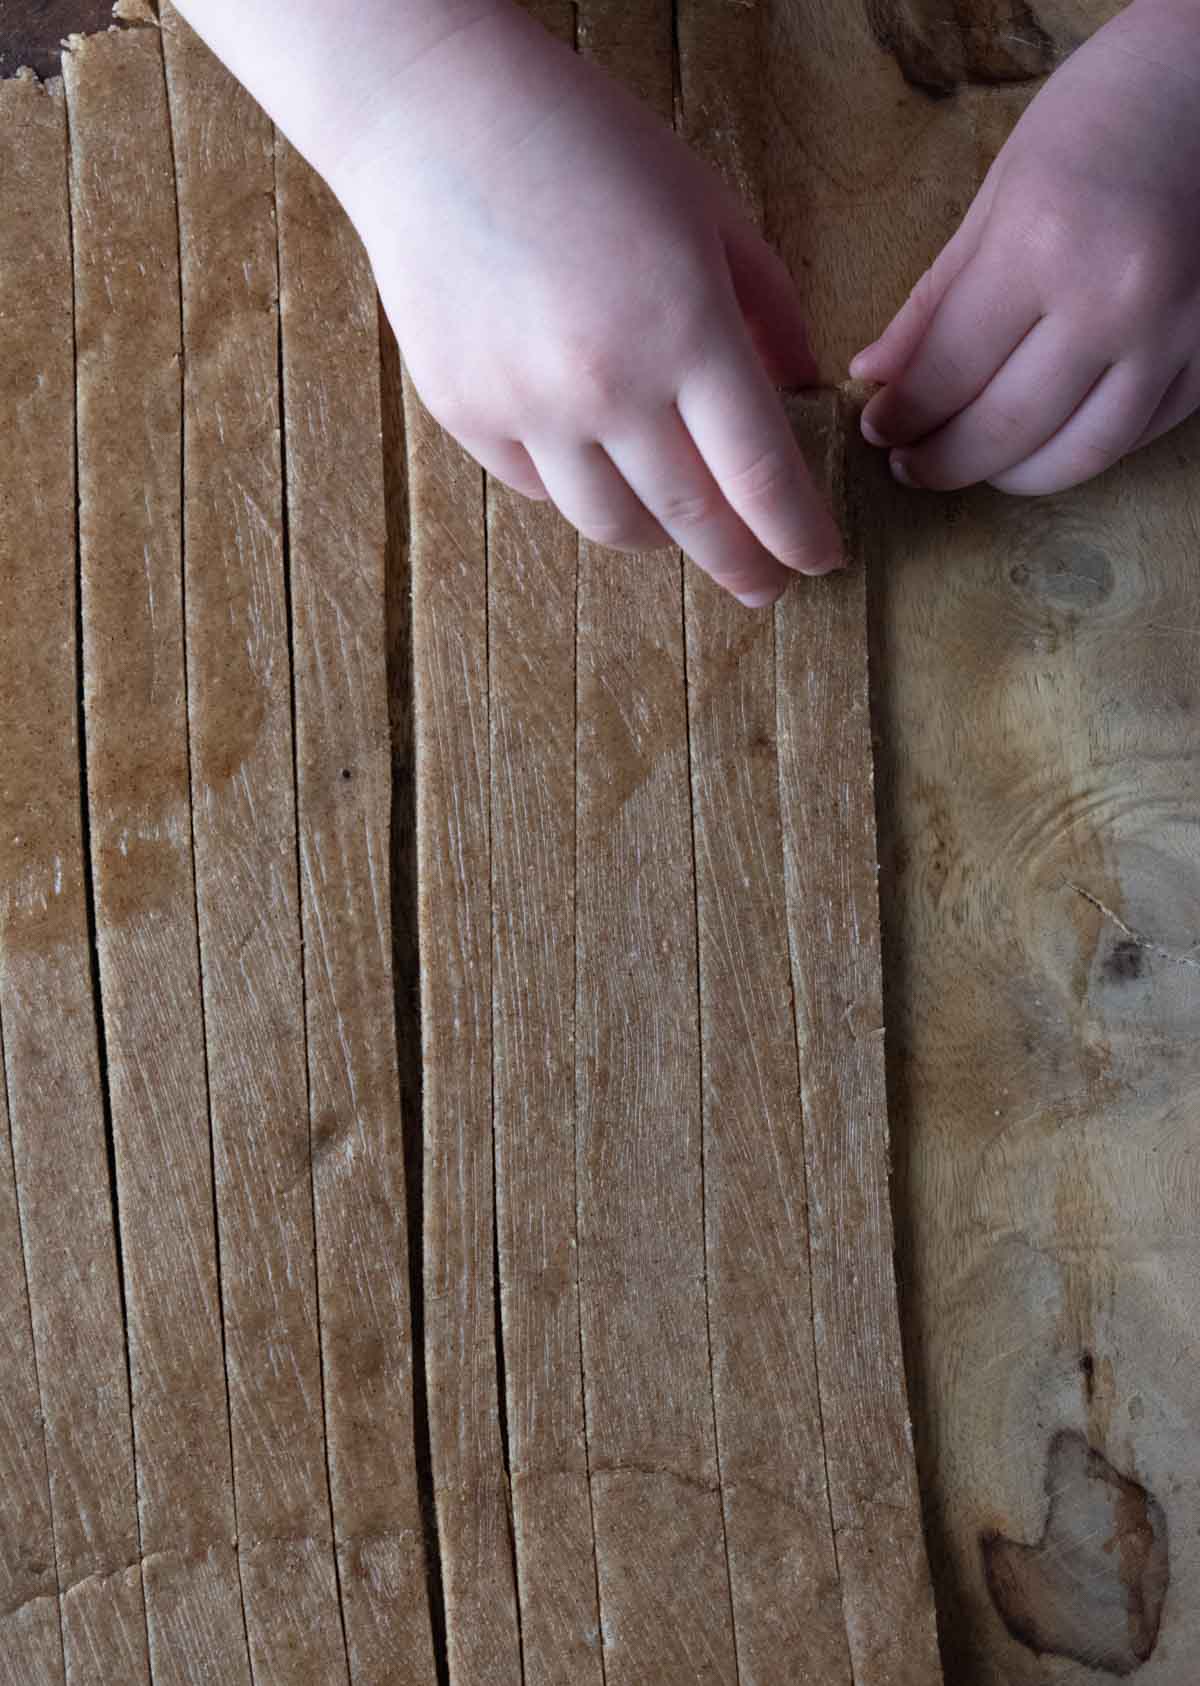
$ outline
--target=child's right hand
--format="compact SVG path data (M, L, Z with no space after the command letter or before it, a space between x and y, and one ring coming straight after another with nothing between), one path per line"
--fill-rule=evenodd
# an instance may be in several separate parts
M371 254L379 289L415 386L428 409L490 473L531 498L549 497L587 538L626 551L676 544L743 602L761 605L780 595L792 570L822 574L842 561L837 528L811 481L773 385L811 385L816 375L791 278L717 175L618 83L558 42L509 0L484 0L474 15L406 64L329 177Z

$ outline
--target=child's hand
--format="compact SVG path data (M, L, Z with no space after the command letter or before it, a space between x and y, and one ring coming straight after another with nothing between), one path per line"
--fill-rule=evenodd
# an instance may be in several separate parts
M625 89L563 46L506 0L424 51L403 73L330 177L368 247L383 301L417 389L429 410L490 473L534 499L548 496L586 537L625 550L678 544L723 586L753 605L775 600L793 570L822 573L841 561L838 531L809 478L774 386L810 384L816 376L791 278L716 175Z
M965 220L883 335L850 364L854 376L885 383L863 411L862 433L874 443L890 445L893 474L909 483L947 491L984 480L1012 494L1049 493L1083 482L1174 425L1200 406L1200 0L1136 0L1066 61L1031 103L993 164Z

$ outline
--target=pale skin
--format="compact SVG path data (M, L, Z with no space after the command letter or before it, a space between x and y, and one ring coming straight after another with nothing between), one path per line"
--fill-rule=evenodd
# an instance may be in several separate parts
M1031 103L1003 147L959 229L877 342L851 362L853 375L885 384L863 410L862 431L873 443L889 446L892 471L901 481L943 491L985 482L1014 494L1050 494L1086 481L1186 418L1200 405L1200 0L1135 0L1064 62Z
M775 390L816 381L800 300L786 269L717 175L620 84L552 38L512 0L291 0L285 40L271 0L183 0L180 9L332 186L361 234L412 379L427 408L491 474L531 499L550 499L585 537L626 552L675 545L751 608L776 601L794 572L821 574L842 564L839 535L803 464ZM881 385L862 413L864 436L886 448L896 477L935 490L986 482L1015 494L1059 491L1088 479L1200 408L1200 0L1135 0L1050 77L1013 131L958 231L879 339L852 362L852 375Z

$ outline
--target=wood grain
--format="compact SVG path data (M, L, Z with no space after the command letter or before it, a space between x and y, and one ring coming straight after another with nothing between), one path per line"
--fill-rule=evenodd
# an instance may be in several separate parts
M196 879L241 1572L255 1681L328 1682L347 1678L348 1665L333 1547L319 1345L297 853L289 640L281 471L274 137L269 122L170 7L163 22L180 214L185 367L184 495L185 617Z
M389 864L391 769L387 705L384 569L386 540L377 298L366 254L331 193L292 147L281 141L277 150L283 381L297 745L297 784L316 1237L333 1517L353 1681L431 1682L434 1669L415 1463L404 1162L392 971Z
M1192 1013L1196 843L1195 691L1186 629L1193 624L1196 430L1192 423L1093 483L1053 498L1017 501L983 490L937 498L902 493L852 430L848 486L872 593L879 738L881 874L897 1220L913 1413L947 1678L997 1686L1059 1678L1091 1684L1128 1676L1181 1686L1195 1675L1194 1461L1183 1424L1194 1415L1194 1168L1185 1121L1195 1113L1195 1067L1184 1025ZM973 136L972 174L979 180L1035 88L960 94ZM1108 1L1036 8L1048 33L1079 39L1113 12Z
M850 356L878 336L965 212L976 184L972 105L960 98L938 99L907 81L896 55L876 37L866 5L845 5L842 0L771 0L766 9L762 105L766 125L764 231L787 264L800 293L824 385L843 381Z
M1200 432L1193 421L1090 485L1052 498L1014 501L984 489L940 499L900 495L864 447L855 466L861 529L877 587L883 828L895 1121L918 1446L927 1491L948 1677L991 1686L1031 1686L1053 1675L1091 1686L1131 1675L1154 1686L1184 1686L1193 1679L1198 1633L1195 1423L1196 1197L1198 834L1194 560Z
M214 1665L230 1683L250 1680L236 1558L229 1427L219 1303L192 856L181 592L181 335L176 204L163 66L158 31L145 29L74 40L63 62L71 140L84 695L90 828L99 965L123 1252L140 1522L151 1659L155 1681L184 1682Z
M67 141L63 87L20 79L0 85L0 193L10 241L0 280L9 350L3 361L5 431L0 479L6 503L0 530L0 801L0 995L11 1133L45 1431L67 1682L144 1681L148 1673L124 1331L107 1160L82 819L77 696L73 339Z

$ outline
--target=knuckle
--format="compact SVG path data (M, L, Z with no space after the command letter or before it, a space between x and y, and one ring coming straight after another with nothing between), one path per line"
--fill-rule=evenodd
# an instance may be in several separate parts
M945 343L940 342L927 346L924 356L926 384L934 389L945 389L956 393L967 384L967 371L964 359Z
M974 430L978 438L990 447L1005 448L1021 432L1025 419L1022 413L991 403L980 406L978 415L974 419Z
M656 502L656 511L663 526L669 529L674 526L690 529L706 525L718 516L723 500L716 488L679 488L666 491Z
M628 552L640 548L637 529L638 524L630 518L597 514L578 521L578 529L585 538L603 548Z
M566 331L559 345L555 363L554 387L563 403L575 414L583 413L595 422L614 415L628 399L631 388L631 372L625 358L613 344L611 334L584 326Z
M1172 300L1177 267L1178 240L1165 239L1156 222L1143 227L1120 255L1110 271L1105 287L1112 310L1122 322L1164 309Z
M1124 444L1118 444L1111 438L1106 440L1099 436L1075 439L1056 474L1056 479L1061 480L1062 489L1079 484L1103 472L1120 456L1131 440Z
M1021 226L1022 243L1045 287L1069 300L1078 319L1094 334L1125 332L1129 323L1168 306L1177 295L1181 286L1180 243L1177 232L1153 206L1125 204L1111 216L1124 230L1118 251L1114 246L1108 226L1083 225L1070 206L1040 200L1027 211Z
M932 266L922 273L910 291L909 300L912 306L919 310L925 310L931 305L937 284L934 267Z
M1077 483L1068 469L1061 465L1053 470L1047 469L1033 470L1013 469L992 477L987 483L993 488L1009 496L1032 497L1049 496L1068 489Z
M608 358L598 357L577 363L571 375L569 389L572 405L581 407L584 414L592 417L594 425L601 425L608 419L616 415L629 400L629 377Z
M771 575L764 572L763 566L743 565L735 564L713 572L712 577L726 590L736 595L740 595L757 591L772 583Z
M1080 235L1078 227L1071 215L1055 203L1041 199L1031 199L1020 222L1019 232L1021 243L1035 262L1053 271L1059 271L1065 262L1073 268L1079 256Z
M724 487L727 497L736 505L751 505L756 506L773 503L783 494L794 488L799 474L799 466L794 454L771 445L744 467L725 478Z

